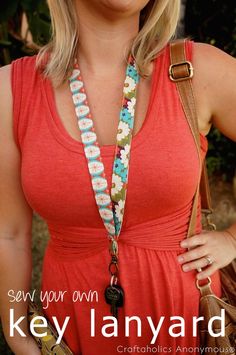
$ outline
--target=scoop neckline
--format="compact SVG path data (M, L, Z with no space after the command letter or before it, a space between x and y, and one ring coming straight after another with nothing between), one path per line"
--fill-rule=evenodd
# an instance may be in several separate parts
M41 87L42 91L48 110L50 114L46 115L47 119L50 129L56 140L66 148L71 151L84 155L84 144L80 141L73 138L66 129L63 124L59 113L57 109L54 91L51 80L48 78L42 78L41 83ZM135 135L133 135L131 146L132 150L136 149L146 138L152 130L152 127L154 123L154 115L150 115L151 112L155 96L161 81L162 76L158 74L160 74L161 70L158 59L163 55L164 51L162 51L158 57L154 59L153 65L154 64L152 76L151 81L151 86L149 100L145 118L143 122L141 127ZM115 151L116 144L108 144L104 145L99 145L101 156L113 156Z

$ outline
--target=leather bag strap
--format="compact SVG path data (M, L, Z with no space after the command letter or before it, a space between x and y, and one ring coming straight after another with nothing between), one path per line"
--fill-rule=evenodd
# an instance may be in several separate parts
M194 139L198 154L200 165L201 166L198 183L195 194L193 198L193 202L187 237L194 235L196 227L199 191L201 196L201 206L203 211L210 213L212 212L211 203L209 183L206 165L206 161L202 161L200 143L200 138L198 126L198 122L194 96L192 83L193 71L193 67L191 62L187 60L185 48L186 48L185 40L181 39L182 40L177 40L170 43L170 56L171 64L169 68L169 77L176 85L185 115Z

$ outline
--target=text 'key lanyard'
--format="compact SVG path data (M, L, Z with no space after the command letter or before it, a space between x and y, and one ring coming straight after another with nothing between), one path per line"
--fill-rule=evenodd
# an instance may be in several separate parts
M127 189L130 154L134 121L136 101L137 85L139 81L139 76L134 59L130 54L126 70L126 76L123 91L123 98L118 127L116 142L115 155L113 165L111 194L109 192L108 185L102 160L101 153L94 128L93 121L88 104L87 97L78 64L76 63L69 81L71 90L82 141L90 175L95 198L101 218L108 233L109 247L111 258L109 266L109 270L111 277L110 283L106 288L104 294L106 302L111 305L111 314L117 318L118 314L118 307L123 306L124 300L124 291L121 286L117 284L118 280L118 240L121 230L123 220Z

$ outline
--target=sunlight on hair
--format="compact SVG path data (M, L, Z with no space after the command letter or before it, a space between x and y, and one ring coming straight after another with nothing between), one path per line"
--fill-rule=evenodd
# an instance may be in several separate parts
M52 26L52 33L51 40L46 46L42 47L37 57L36 65L43 70L44 75L52 80L55 86L58 86L67 80L71 72L76 54L79 35L75 5L73 0L48 0L48 4L51 16ZM141 76L146 77L149 75L148 67L151 62L166 45L175 34L180 13L180 0L150 0L146 7L142 10L141 14L144 20L140 27L139 32L133 42L131 50L132 55L135 57L138 69ZM46 64L45 60L49 54L50 58Z

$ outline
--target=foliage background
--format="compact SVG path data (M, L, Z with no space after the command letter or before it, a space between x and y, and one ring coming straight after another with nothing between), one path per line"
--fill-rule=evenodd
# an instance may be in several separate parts
M209 43L221 49L235 57L236 55L236 4L235 0L190 0L186 2L185 25L185 31L187 35L192 37L195 41ZM207 158L208 170L210 174L216 173L220 173L224 179L231 180L235 174L236 164L236 144L222 135L216 128L213 127L208 137L209 147Z
M0 2L0 65L9 64L12 60L26 55L30 55L35 53L39 47L38 46L47 43L50 37L50 19L47 5L45 0L9 0ZM196 41L204 42L213 44L236 57L236 5L235 0L193 0L185 0L186 8L186 14L184 23L186 36L190 36ZM236 149L235 144L219 133L217 129L213 128L208 136L209 146L207 161L208 161L208 168L210 173L219 174L225 179L231 180L235 173L236 161ZM40 282L40 272L43 252L48 238L47 227L42 222L39 217L35 215L33 226L33 252L34 264L33 287L38 289ZM21 25L23 13L26 13L30 31L33 38L33 43L29 42L27 38L27 33L21 34ZM0 354L9 355L12 353L7 346L3 338L0 333Z
M14 59L27 55L34 54L38 46L28 45L26 41L26 36L21 35L21 28L22 16L25 11L26 14L30 31L33 37L34 43L38 45L43 45L50 39L50 18L48 8L45 0L10 0L6 1L1 1L0 6L0 65L9 64Z

